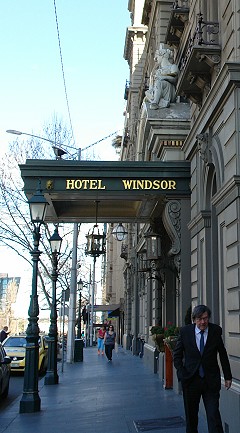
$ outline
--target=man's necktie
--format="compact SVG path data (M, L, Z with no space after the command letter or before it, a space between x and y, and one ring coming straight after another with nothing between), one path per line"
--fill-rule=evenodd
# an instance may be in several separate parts
M201 355L203 354L204 346L204 331L201 331L200 344L200 351ZM204 377L204 371L202 365L203 364L200 364L199 371L199 373L200 377Z

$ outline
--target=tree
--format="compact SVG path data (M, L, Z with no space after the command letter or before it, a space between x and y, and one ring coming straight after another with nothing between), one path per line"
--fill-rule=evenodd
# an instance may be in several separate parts
M24 164L26 159L45 159L53 156L53 152L50 148L49 144L33 137L31 137L26 140L15 139L9 146L9 151L0 162L0 203L1 207L0 222L0 245L9 248L22 258L32 266L32 261L29 252L33 249L32 232L33 227L30 220L28 203L23 191L23 182L20 175L19 164ZM41 230L40 249L44 254L40 254L39 269L39 285L43 294L47 307L51 307L51 251L49 239L53 231L53 224L44 224ZM61 229L60 235L63 238L61 256L58 267L59 273L59 284L62 290L69 287L70 271L69 259L71 255L71 243L70 238L72 231L72 225L65 224ZM67 129L55 116L53 125L46 125L44 131L44 135L51 141L54 133L54 142L69 142L71 135L67 133Z

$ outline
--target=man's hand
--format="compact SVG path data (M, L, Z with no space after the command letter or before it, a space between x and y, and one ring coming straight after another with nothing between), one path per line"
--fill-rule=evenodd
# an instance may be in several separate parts
M225 380L225 387L227 390L231 387L232 381L233 380Z

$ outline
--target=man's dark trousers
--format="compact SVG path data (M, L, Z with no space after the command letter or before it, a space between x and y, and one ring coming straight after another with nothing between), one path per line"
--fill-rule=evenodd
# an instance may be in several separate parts
M209 433L224 433L222 425L221 418L219 410L219 391L215 391L209 390L205 379L196 374L191 380L191 382L183 385L183 397L185 409L186 419L186 433L198 433L198 419L199 405L201 397L202 397L206 412L208 425Z

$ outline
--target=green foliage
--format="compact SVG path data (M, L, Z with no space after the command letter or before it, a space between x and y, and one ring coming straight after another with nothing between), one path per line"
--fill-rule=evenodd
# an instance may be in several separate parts
M175 336L179 335L179 328L171 323L172 322L168 322L168 324L165 328L164 326L164 338L167 338L171 336Z
M160 334L164 336L164 338L167 338L171 336L177 336L179 333L179 328L171 323L172 322L168 322L167 326L163 327L159 325L155 325L151 327L150 331L152 336L153 335L155 334L158 335Z
M153 326L152 326L151 330L150 328L151 335L158 334L156 335L163 334L164 334L164 330L163 327L162 327L159 325L155 325Z

